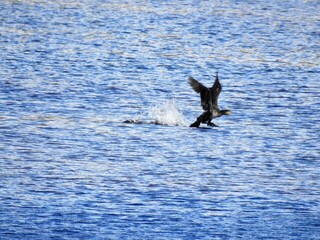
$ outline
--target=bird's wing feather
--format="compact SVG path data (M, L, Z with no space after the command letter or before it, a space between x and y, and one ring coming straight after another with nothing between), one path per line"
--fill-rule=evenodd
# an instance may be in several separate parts
M219 81L219 79L216 79L216 80L214 84L210 89L211 94L212 98L212 103L214 107L218 108L218 99L219 95L222 90L222 87Z
M201 102L201 106L203 106L210 103L207 102L210 101L210 90L198 81L192 77L189 77L188 81L190 85L195 92L200 93Z
M204 91L208 91L208 88L203 85L198 81L192 77L189 77L188 81L190 85L195 92L200 93Z

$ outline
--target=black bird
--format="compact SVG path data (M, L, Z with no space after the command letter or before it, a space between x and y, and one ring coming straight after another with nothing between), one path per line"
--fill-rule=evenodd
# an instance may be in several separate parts
M228 110L220 110L218 106L218 97L222 89L222 87L219 81L218 74L217 72L216 76L215 81L212 87L208 88L192 77L189 77L188 81L191 86L195 92L200 93L201 103L201 105L204 111L190 127L199 127L201 123L207 123L208 126L218 126L211 122L213 118L215 118L219 117L223 115L230 115L232 111Z

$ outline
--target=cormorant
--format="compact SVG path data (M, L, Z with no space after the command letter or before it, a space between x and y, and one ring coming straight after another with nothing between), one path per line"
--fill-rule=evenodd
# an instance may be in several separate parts
M189 77L188 81L191 86L195 92L200 93L201 103L201 105L204 111L190 127L199 127L201 123L207 123L208 126L218 126L211 122L213 118L215 118L219 117L223 115L230 115L232 111L228 110L220 110L218 106L218 97L222 89L222 87L219 81L218 74L217 72L216 76L215 81L212 87L208 88L203 85L198 81L192 77Z

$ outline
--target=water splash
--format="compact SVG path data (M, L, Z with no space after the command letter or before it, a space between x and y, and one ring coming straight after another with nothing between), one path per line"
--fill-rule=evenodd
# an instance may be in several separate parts
M179 125L180 126L186 126L186 125L183 114L180 112L176 104L175 100L171 99L173 100L168 100L156 105L151 107L149 112L149 116L154 120L156 124L166 125L175 126Z

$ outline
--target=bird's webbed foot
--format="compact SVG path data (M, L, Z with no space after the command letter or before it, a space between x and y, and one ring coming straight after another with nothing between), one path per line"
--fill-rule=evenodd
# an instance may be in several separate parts
M208 124L206 125L213 127L220 127L214 123L210 121L206 123Z
M194 127L198 128L200 126L200 122L199 121L195 121L194 123L190 125L190 127Z

